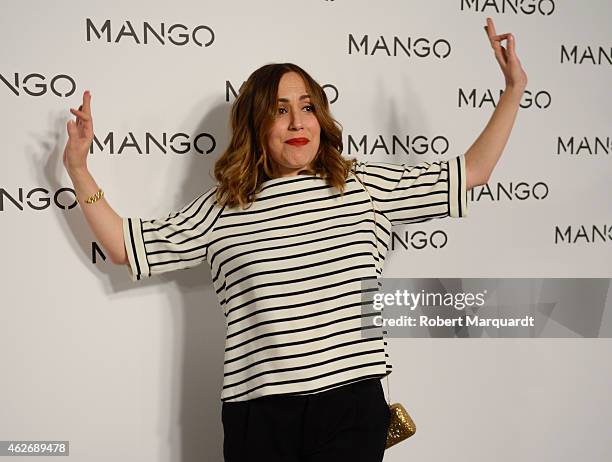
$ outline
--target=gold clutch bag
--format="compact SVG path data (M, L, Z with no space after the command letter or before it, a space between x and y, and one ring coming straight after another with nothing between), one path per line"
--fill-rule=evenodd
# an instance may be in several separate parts
M414 422L402 404L399 403L389 404L390 414L390 421L387 435L386 448L387 449L415 434L416 430L416 427ZM353 170L354 177L361 183L369 197L372 207L372 211L374 216L375 230L375 235L377 238L377 227L376 214L374 207L373 200L367 188L363 182ZM388 375L387 377L387 388L389 384ZM389 396L389 391L387 391L387 395Z
M390 422L387 435L386 449L404 440L413 435L416 431L416 427L413 420L405 409L401 403L395 403L389 406L391 413Z

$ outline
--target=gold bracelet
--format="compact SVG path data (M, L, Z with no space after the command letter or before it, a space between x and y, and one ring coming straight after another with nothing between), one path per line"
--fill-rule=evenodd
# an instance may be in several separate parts
M104 193L101 188L100 190L84 201L89 204L90 204L95 202L104 196Z

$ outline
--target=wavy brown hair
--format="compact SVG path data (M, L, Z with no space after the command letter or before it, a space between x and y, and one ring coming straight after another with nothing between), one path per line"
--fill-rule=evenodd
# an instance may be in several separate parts
M310 100L320 126L320 145L312 164L313 169L303 169L299 173L315 174L324 178L329 186L337 188L343 196L347 175L357 159L344 159L341 154L343 149L341 124L334 119L330 112L328 99L323 89L306 71L293 63L266 64L252 73L240 89L238 96L231 109L230 120L232 133L228 147L215 163L214 176L218 183L216 198L220 206L247 208L253 202L262 182L273 178L272 159L268 153L267 134L277 111L278 86L282 76L288 72L295 72L301 76L310 95Z

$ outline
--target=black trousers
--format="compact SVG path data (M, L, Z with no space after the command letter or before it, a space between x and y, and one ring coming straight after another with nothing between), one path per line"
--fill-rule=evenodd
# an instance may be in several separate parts
M383 459L390 414L380 379L375 378L360 381L315 394L297 396L283 395L272 395L239 402L222 402L222 418L224 433L223 453L225 462L319 462L342 461L379 462Z

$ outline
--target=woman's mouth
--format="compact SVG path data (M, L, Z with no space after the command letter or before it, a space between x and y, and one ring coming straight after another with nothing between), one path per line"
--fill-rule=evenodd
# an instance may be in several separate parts
M285 143L289 144L293 146L302 146L310 142L309 141L309 140L305 138L292 138L294 139L287 140Z

